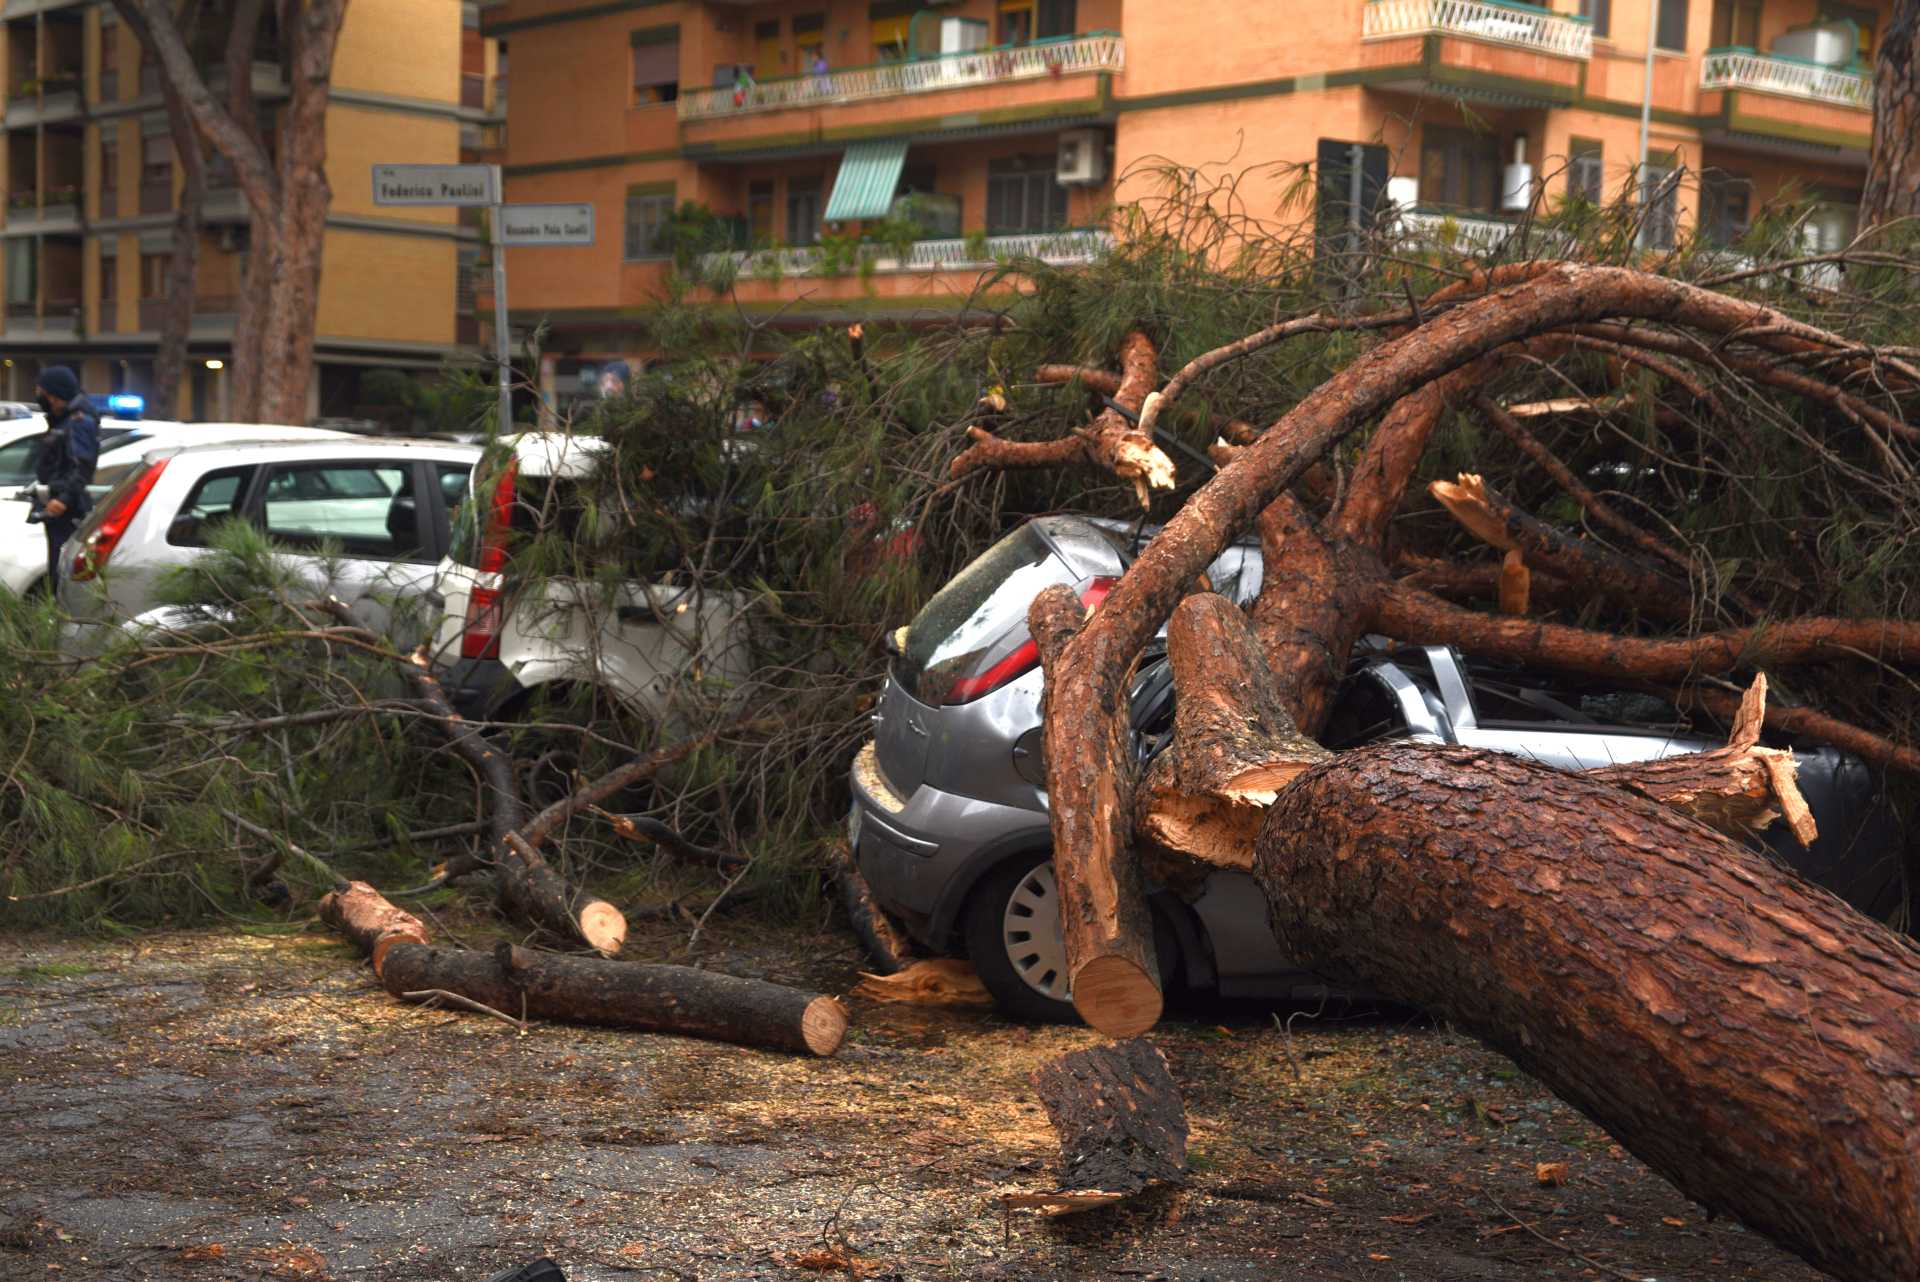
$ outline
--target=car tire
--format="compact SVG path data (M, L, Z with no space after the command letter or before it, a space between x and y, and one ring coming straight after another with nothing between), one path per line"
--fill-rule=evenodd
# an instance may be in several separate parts
M1065 957L1058 926L1059 903L1050 852L1042 850L1015 856L993 867L971 893L963 917L963 938L975 971L1004 1016L1034 1022L1077 1023L1081 1021L1068 995ZM1163 992L1171 992L1181 971L1178 938L1156 909L1154 916L1155 945L1161 971Z

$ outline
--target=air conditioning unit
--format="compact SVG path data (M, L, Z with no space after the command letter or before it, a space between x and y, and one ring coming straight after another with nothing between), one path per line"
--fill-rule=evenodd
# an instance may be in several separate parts
M1064 186L1101 184L1106 178L1106 145L1104 133L1098 129L1064 130L1059 137L1056 165L1056 181Z

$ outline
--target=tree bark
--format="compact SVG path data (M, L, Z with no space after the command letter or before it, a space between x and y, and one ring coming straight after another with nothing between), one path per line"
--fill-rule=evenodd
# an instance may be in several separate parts
M691 968L540 953L503 943L490 953L397 942L387 950L382 983L396 997L438 989L453 992L509 1015L673 1033L814 1055L832 1055L842 1042L848 1022L844 1008L835 999L774 984Z
M1920 957L1907 942L1765 860L1650 800L1520 759L1464 749L1396 746L1353 750L1310 772L1281 794L1260 834L1257 867L1283 941L1320 967L1441 1014L1510 1056L1696 1201L1733 1214L1822 1269L1859 1282L1920 1276L1920 1129L1913 1125L1920 1082Z
M1009 1206L1037 1208L1052 1216L1109 1205L1157 1184L1183 1182L1188 1172L1186 1153L1188 1127L1184 1106L1163 1054L1144 1038L1071 1053L1046 1062L1032 1073L1033 1083L1061 1143L1059 1190L1047 1193L1009 1195L1002 1200Z
M1157 845L1215 867L1251 868L1253 840L1266 807L1294 777L1333 754L1297 731L1244 614L1224 597L1205 592L1188 597L1175 609L1168 628L1168 655L1178 696L1173 743L1151 764L1136 799L1136 832Z
M1869 166L1860 209L1861 226L1870 228L1897 218L1920 216L1920 63L1915 60L1920 47L1920 0L1894 0L1891 18L1878 34L1874 79L1873 126Z

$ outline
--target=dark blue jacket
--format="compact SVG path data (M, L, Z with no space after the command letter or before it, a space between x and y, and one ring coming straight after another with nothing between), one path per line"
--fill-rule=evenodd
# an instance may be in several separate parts
M58 416L50 416L46 443L40 452L36 467L36 480L50 488L50 497L62 501L68 510L65 519L79 520L91 509L91 499L86 488L93 482L99 454L100 423L88 399L83 394L67 404Z

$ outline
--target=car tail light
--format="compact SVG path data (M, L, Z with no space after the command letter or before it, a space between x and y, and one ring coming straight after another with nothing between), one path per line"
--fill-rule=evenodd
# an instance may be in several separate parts
M500 632L502 620L500 593L497 589L476 587L469 592L460 652L464 659L498 659L500 652Z
M942 702L948 706L968 703L1001 688L1035 668L1039 662L1037 643L1030 638L1021 645L985 671L975 675L956 678ZM1104 576L1093 579L1081 595L1081 600L1089 610L1098 609L1119 579Z
M168 460L163 458L150 463L108 497L107 505L73 561L69 577L76 581L90 580L99 573L164 471Z
M505 569L507 561L506 540L512 524L512 512L516 496L518 460L510 460L502 470L492 492L477 569L484 573L499 573Z

